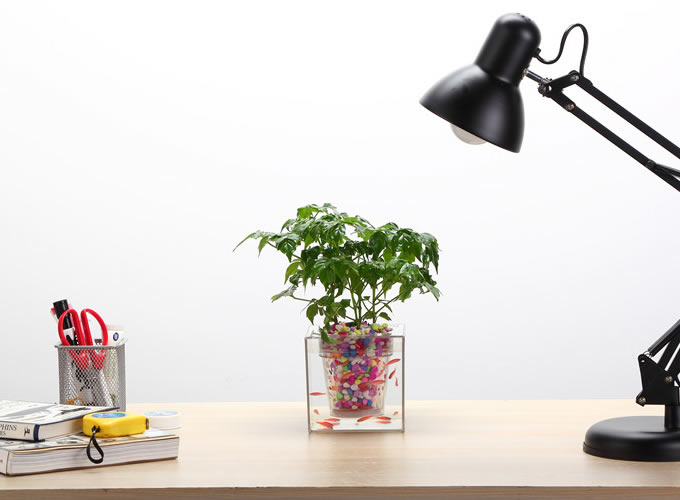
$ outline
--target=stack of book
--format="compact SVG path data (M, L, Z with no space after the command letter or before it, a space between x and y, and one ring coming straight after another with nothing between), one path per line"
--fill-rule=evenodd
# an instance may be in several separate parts
M104 461L100 464L91 463L86 454L86 449L90 438L82 433L82 418L89 413L109 411L116 408L85 406L78 406L16 401L0 400L0 473L8 475L19 475L53 471L168 459L172 459L178 457L179 437L156 429L148 429L145 433L128 436L112 438L102 438L97 440L104 451Z

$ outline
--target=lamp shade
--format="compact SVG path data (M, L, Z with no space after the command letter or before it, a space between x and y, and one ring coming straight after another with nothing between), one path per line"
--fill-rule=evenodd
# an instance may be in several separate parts
M498 19L489 34L475 62L445 77L427 92L420 101L423 106L455 126L476 137L510 151L517 152L521 149L524 127L524 117L523 104L518 85L540 43L540 32L535 23L528 18L519 14L507 14Z

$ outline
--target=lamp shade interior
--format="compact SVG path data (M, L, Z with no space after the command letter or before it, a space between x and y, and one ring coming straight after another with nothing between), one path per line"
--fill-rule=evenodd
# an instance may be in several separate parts
M468 144L475 145L485 144L486 141L478 137L455 125L451 124L451 128L455 136L464 142Z

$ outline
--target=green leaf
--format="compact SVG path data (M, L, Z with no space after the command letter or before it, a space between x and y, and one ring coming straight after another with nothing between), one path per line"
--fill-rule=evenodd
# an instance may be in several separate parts
M366 241L370 239L375 232L375 229L367 229L360 234L359 235L362 239Z
M335 272L329 265L320 270L319 279L323 285L327 288L333 283L335 276Z
M399 293L398 297L402 302L411 297L412 292L414 288L413 284L409 283L402 283L400 286Z
M274 235L274 233L269 232L265 232L259 230L252 233L247 236L242 240L234 247L234 251L246 241L249 239L268 238Z
M260 255L264 247L268 244L269 238L267 237L262 237L262 238L258 246L258 255Z
M339 343L335 340L331 339L330 338L326 332L322 330L320 333L322 340L326 343L330 344L334 344Z
M286 289L271 297L271 301L273 302L283 297L288 297L293 296L294 293L297 288L296 286L291 286Z
M319 305L327 306L333 303L333 297L330 295L324 295L316 301Z
M287 268L285 274L284 282L286 282L291 275L298 270L300 263L299 261L293 261Z
M300 241L298 236L294 234L290 233L277 238L275 244L276 248L287 256L290 261L298 245Z
M389 321L391 321L391 319L389 315L385 312L382 312L377 316L383 318Z
M310 303L306 310L306 315L310 322L311 323L313 324L315 318L318 312L318 306L315 302L311 302L313 303Z
M387 242L387 237L384 232L380 231L376 231L369 239L369 244L374 253L378 253L382 251L385 247Z
M384 270L384 265L382 262L373 260L371 261L362 262L359 266L359 275L362 280L368 284L373 287L376 285L378 280L382 277Z
M330 303L326 308L326 315L334 319L334 321L337 317L339 307L340 308L339 304L335 303Z
M326 224L325 231L325 240L326 242L335 246L342 244L345 239L345 233L346 229L344 223L340 221L330 221Z
M239 247L246 241L249 239L254 238L256 238L256 235L260 232L258 231L252 233L247 236L236 245L232 251L234 251Z
M434 267L436 272L438 273L438 269L439 257L438 248L434 250L430 249L430 259Z
M305 219L309 217L314 213L319 212L319 208L315 205L306 205L308 206L301 207L297 209L297 218L300 219Z
M425 247L425 253L435 269L435 272L438 272L439 254L439 248L438 243L435 237L428 233L421 233L420 237L422 242Z
M282 225L281 230L281 231L288 230L297 222L297 219L289 219Z
M427 282L426 281L423 285L435 298L438 302L440 297L441 293L435 286Z
M399 273L399 277L400 281L408 280L419 281L424 280L424 276L419 267L415 264L410 263L406 263L400 268Z
M409 253L410 253L416 257L420 257L422 253L422 247L421 243L414 238L409 243L408 249Z
M337 259L331 259L331 267L335 274L337 281L344 283L348 275L348 271L355 265L351 260L347 260L343 258Z
M301 258L307 267L308 266L316 260L321 253L322 249L320 246L314 246L306 248L301 251Z
M432 235L428 233L421 233L420 236L420 241L427 247L437 247L437 239Z

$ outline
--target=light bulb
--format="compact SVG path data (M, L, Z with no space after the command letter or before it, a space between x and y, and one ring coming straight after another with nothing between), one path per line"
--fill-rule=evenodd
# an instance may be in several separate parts
M486 143L486 141L468 132L461 128L451 124L451 128L453 132L459 139L468 144L477 145Z

